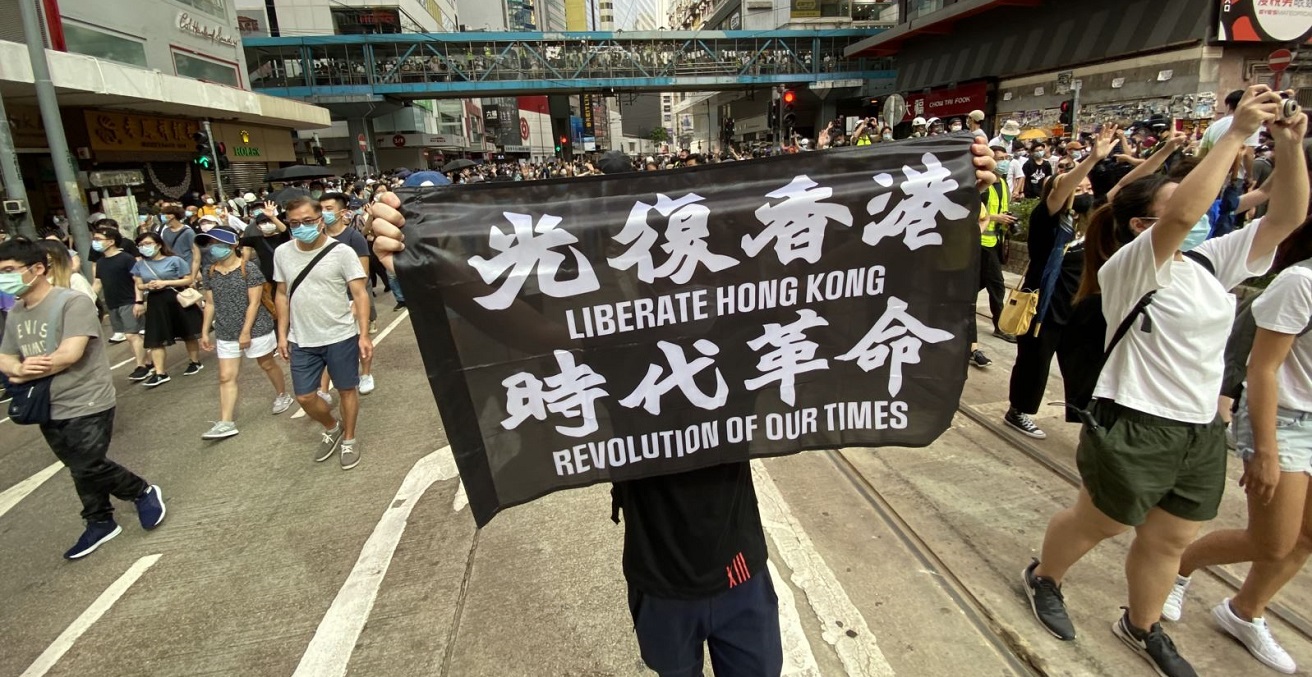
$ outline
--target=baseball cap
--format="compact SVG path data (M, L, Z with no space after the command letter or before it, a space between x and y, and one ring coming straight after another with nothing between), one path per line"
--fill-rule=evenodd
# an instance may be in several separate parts
M256 201L256 197L254 193L248 192L241 196L243 200L248 203L252 203Z
M984 112L980 110L973 110L968 114L968 118L976 122L983 122L986 116Z

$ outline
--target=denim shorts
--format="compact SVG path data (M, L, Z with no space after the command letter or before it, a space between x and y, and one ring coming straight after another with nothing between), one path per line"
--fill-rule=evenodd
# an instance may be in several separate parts
M1279 463L1282 472L1291 473L1300 472L1312 475L1312 413L1304 412L1278 407L1276 419L1276 433ZM1248 412L1247 394L1241 398L1233 420L1233 427L1236 439L1236 452L1243 461L1250 460L1255 452L1252 427Z
M360 357L358 336L353 336L338 343L307 348L294 344L290 345L290 368L295 396L311 395L317 391L323 373L326 368L334 385L339 391L352 390L359 386L359 363Z

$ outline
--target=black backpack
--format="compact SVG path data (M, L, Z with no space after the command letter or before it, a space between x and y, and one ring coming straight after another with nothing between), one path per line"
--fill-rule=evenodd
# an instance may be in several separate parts
M1146 312L1158 290L1153 290L1145 294L1125 317L1104 349L1102 343L1106 335L1107 325L1101 302L1101 295L1091 295L1073 306L1071 317L1064 330L1058 350L1062 355L1063 374L1068 422L1082 422L1093 427L1097 425L1088 410L1103 367L1113 351L1129 332L1136 320L1142 316L1141 331L1152 332L1152 319ZM1216 274L1214 264L1199 252L1184 252L1184 256L1195 261L1212 275Z

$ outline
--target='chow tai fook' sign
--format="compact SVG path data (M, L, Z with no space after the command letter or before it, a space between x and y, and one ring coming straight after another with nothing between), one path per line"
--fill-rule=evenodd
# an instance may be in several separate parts
M926 446L948 427L961 394L967 367L967 331L977 290L979 200L969 154L969 138L960 135L662 172L521 183L493 183L400 191L407 220L407 250L396 259L425 366L477 523L485 525L498 510L567 488L685 471L745 459L852 446Z

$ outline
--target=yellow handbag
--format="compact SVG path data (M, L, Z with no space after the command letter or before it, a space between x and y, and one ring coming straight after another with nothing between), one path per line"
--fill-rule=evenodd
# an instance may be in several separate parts
M1025 292L1019 286L1014 289L1009 288L998 323L999 329L1006 333L1018 336L1028 334L1038 307L1039 295L1037 291Z

